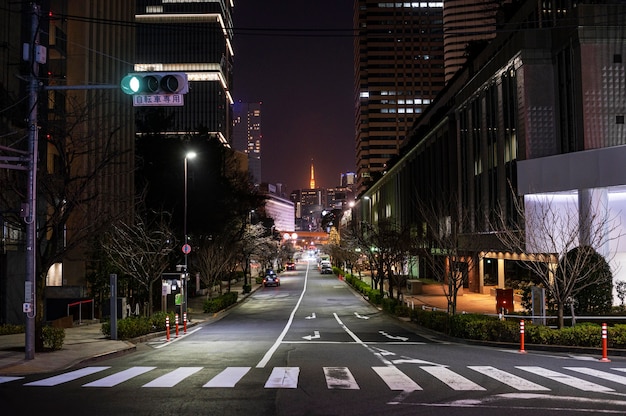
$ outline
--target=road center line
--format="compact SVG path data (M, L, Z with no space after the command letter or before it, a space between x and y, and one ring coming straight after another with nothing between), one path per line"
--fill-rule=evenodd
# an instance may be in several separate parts
M370 347L366 344L343 323L338 316L337 313L333 313L335 318L338 323L344 330L356 343L362 345L382 362L388 366L394 366L392 362L383 357L383 355L379 352Z
M267 364L283 340L289 330L292 323L295 315L301 303L307 289L309 268L309 263L307 263L307 267L305 275L304 286L303 290L297 303L292 311L284 329L270 349L266 353L259 363L256 366L256 368L264 368Z

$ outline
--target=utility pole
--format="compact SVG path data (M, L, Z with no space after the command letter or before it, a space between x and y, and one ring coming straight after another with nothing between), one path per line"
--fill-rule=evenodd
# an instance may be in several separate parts
M28 48L29 74L29 113L28 117L29 139L29 166L27 190L27 202L23 210L22 215L26 224L26 235L25 300L23 308L25 315L25 360L32 360L35 356L35 319L37 314L36 301L36 266L37 198L37 172L38 150L38 119L39 63L38 54L42 51L39 42L40 5L32 3L31 32L31 42Z

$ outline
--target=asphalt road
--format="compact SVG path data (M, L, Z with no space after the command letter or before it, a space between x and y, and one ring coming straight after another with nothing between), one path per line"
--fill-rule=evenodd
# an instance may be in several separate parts
M446 415L478 416L626 414L626 360L618 357L609 363L598 361L597 357L529 353L452 343L416 329L373 308L334 276L320 275L313 264L299 263L298 270L282 273L280 287L262 288L214 324L195 328L187 334L169 342L161 338L140 345L136 353L52 374L0 381L0 404L3 414L17 415L50 414L127 415Z

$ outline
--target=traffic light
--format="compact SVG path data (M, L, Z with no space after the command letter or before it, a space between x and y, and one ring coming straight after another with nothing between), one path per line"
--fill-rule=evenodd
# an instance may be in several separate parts
M129 73L121 80L121 88L124 93L131 95L155 95L178 94L186 94L188 91L188 85L187 74L183 72L140 72L138 73Z

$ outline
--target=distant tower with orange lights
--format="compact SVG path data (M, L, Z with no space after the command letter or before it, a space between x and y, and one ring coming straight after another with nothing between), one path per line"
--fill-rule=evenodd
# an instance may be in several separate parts
M310 189L316 189L316 185L314 171L314 167L313 160L311 160L310 177Z

